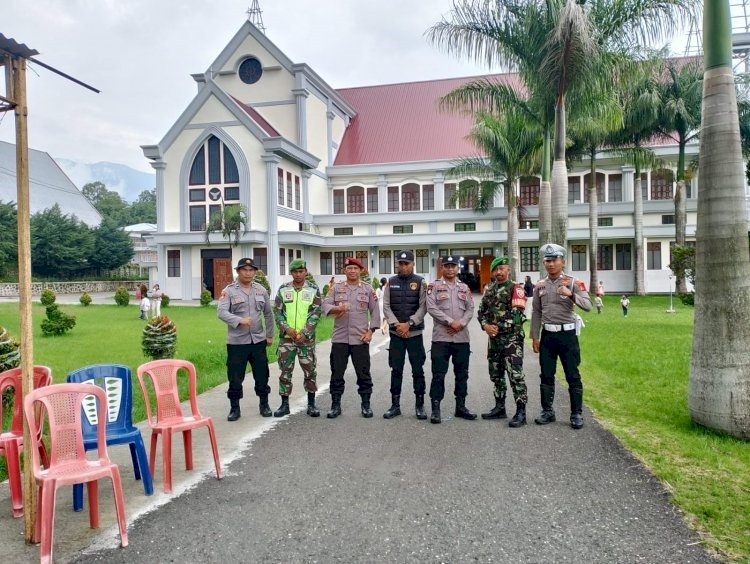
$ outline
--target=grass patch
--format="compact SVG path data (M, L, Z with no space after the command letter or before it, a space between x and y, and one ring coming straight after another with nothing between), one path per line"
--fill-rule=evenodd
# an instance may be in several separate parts
M673 300L676 314L665 313L670 301L668 296L632 297L628 318L623 317L617 296L606 296L604 312L600 316L595 311L583 314L586 324L581 336L582 358L581 370L585 389L585 401L603 425L614 434L666 484L676 504L684 510L695 527L705 535L705 544L733 560L750 561L750 445L746 442L693 424L688 413L687 396L693 329L693 309Z
M52 367L54 383L65 382L67 374L73 370L90 364L107 363L123 364L130 367L133 373L134 395L133 417L136 422L145 419L145 408L136 375L136 367L148 361L141 351L141 338L145 321L138 319L138 306L94 305L84 307L77 305L60 305L61 310L76 316L77 324L73 330L61 336L45 337L41 331L41 322L45 317L44 306L33 303L34 363ZM169 307L162 311L176 323L178 339L175 357L195 363L198 376L198 391L202 392L226 382L226 324L217 318L215 306L205 307ZM4 326L15 338L20 339L18 303L2 303L0 307L0 326ZM329 339L332 331L333 318L323 317L318 326L317 336L320 341ZM268 352L270 362L276 362L278 335ZM5 458L0 461L0 480L6 479ZM183 399L187 397L186 383L182 392Z

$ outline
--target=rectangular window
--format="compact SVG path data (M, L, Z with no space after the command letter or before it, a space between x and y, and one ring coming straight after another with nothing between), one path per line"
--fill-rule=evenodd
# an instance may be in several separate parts
M282 275L286 274L286 252L284 248L280 248L279 251L279 273Z
M239 200L239 187L225 187L225 193L224 197L225 201Z
M333 195L333 214L345 214L345 197L343 189L335 189Z
M221 160L220 153L221 143L217 137L211 136L208 140L208 153L209 175L209 184L217 184L221 183Z
M192 165L189 180L189 185L201 185L205 184L205 152L204 147L201 147L197 154L195 159Z
M268 272L267 248L253 248L253 258L254 262L258 269L264 272L264 273Z
M204 202L206 198L206 193L205 189L189 189L189 202Z
M661 218L661 223L664 225L671 225L675 224L675 215L671 214L673 215L662 215Z
M615 244L616 264L616 270L631 270L632 266L631 259L631 244Z
M396 234L409 234L413 233L413 225L394 225L393 228L393 233Z
M613 270L613 245L609 244L598 245L597 252L597 266L598 270Z
M344 267L344 259L352 255L350 251L337 251L334 253L335 263L335 273L343 273Z
M337 227L339 228L334 228L334 236L340 236L353 235L353 227Z
M388 208L388 212L396 212L400 211L399 206L399 186L389 186L387 190Z
M284 172L281 168L277 168L277 201L278 205L284 205Z
M291 172L286 172L286 207L293 208L293 176Z
M649 198L648 197L648 177L647 173L642 173L641 178L641 186L642 200L646 202Z
M456 192L456 183L448 183L444 185L444 209L456 209L456 202L452 202Z
M572 262L571 267L573 271L587 271L587 245L572 245L571 250L571 254Z
M568 204L581 203L581 186L579 177L568 177Z
M420 188L418 184L406 184L401 187L401 211L419 211L420 207Z
M521 263L521 272L534 272L539 270L539 248L535 246L533 247L520 247Z
M610 174L608 181L608 202L616 202L623 201L622 190L622 174Z
M367 213L378 213L378 188L367 188Z
M332 253L330 252L320 252L320 275L329 275L333 274Z
M295 175L294 178L295 205L295 210L301 210L301 180L299 176Z
M523 206L538 205L540 190L540 183L538 178L534 177L523 177L520 182L520 199L519 203Z
M537 220L528 220L520 222L520 229L538 229L539 227L539 221Z
M457 223L455 224L454 225L454 231L459 232L476 231L476 224L474 223Z
M379 270L380 274L390 274L393 272L392 267L392 260L391 258L392 254L390 250L380 250L379 253Z
M434 185L431 184L427 185L422 185L422 210L434 210Z
M598 220L598 226L601 227L609 227L613 226L613 217L599 217Z
M416 257L415 271L417 272L426 273L430 271L430 266L429 253L428 249L416 249Z
M220 222L222 217L222 211L220 205L209 205L209 222L213 222L217 220Z
M359 187L352 187L347 190L347 213L364 213L365 209L365 203L364 190Z
M206 227L206 210L205 206L190 206L190 231L204 231Z
M653 243L647 243L647 270L661 270L662 266L661 253L661 242L655 242Z
M180 277L181 273L180 256L180 250L167 250L167 277L173 278Z

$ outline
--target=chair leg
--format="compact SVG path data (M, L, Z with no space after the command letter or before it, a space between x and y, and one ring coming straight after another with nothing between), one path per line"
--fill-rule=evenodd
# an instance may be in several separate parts
M115 507L121 540L121 546L125 548L128 544L127 525L125 510L124 497L119 469L116 465L112 465L112 474L111 474Z
M75 512L82 512L84 503L83 494L83 484L78 483L73 485L73 508Z
M136 460L133 464L139 466L140 470L140 474L143 481L144 491L145 495L149 496L153 494L153 486L152 473L148 463L148 459L142 437L139 435L133 444L136 454Z
M89 500L90 526L93 530L99 527L99 510L98 487L98 480L93 480L86 483L87 487Z
M39 483L37 494L37 518L35 524L35 528L32 540L33 543L37 544L41 542L42 509L43 493L43 486Z
M37 517L41 527L40 542L41 563L49 563L53 562L54 517L55 515L56 485L54 481L48 481L43 484L40 497L41 503L41 511Z
M46 446L43 441L40 441L39 446L39 451L40 455L41 463L45 468L49 468L50 460L49 453Z
M129 446L134 473L135 480L141 480L141 473L139 467L137 455L135 442L131 442L128 446Z
M166 429L163 433L162 444L163 465L164 471L163 471L164 493L172 493L172 462L171 458L172 442L172 433L171 429Z
M20 466L18 443L16 440L9 440L5 445L5 456L10 489L12 513L13 518L19 518L23 516L22 480Z
M159 433L152 431L151 439L150 444L149 463L149 467L151 472L152 478L155 474L155 464L157 445L158 437Z
M192 430L183 431L183 440L185 456L185 462L186 470L190 471L193 470L192 434Z
M216 469L217 479L222 479L221 467L219 457L217 440L216 439L215 428L212 420L208 420L208 429L211 446Z

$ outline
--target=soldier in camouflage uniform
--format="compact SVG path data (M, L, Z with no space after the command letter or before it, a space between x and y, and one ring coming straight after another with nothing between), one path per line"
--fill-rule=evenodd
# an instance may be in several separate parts
M505 374L507 373L516 404L516 413L508 425L515 428L526 424L526 415L527 391L523 370L524 335L523 324L526 320L524 312L526 298L523 286L510 280L509 258L497 257L491 262L491 270L494 280L487 287L478 309L478 320L482 328L489 336L487 357L490 377L495 386L494 393L496 404L489 412L481 414L483 419L501 419L507 417L505 406L506 392Z
M280 335L278 350L278 362L280 370L279 383L279 391L282 401L281 407L273 413L275 417L281 417L290 413L289 396L292 391L292 376L296 356L304 376L304 387L307 393L308 401L307 414L312 417L318 417L320 413L315 404L316 384L316 369L315 336L316 327L322 313L320 291L306 279L307 275L306 262L300 258L291 262L289 267L293 280L281 285L275 297L274 314Z

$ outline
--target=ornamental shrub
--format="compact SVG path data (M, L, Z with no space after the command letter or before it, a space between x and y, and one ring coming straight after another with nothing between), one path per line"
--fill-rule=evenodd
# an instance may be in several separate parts
M0 326L0 372L6 371L19 366L20 362L20 345L10 334L4 327Z
M211 293L207 290L203 290L200 295L200 300L201 306L205 306L203 307L209 306L213 298Z
M260 284L266 289L269 294L269 296L272 295L271 292L270 284L265 274L262 270L258 269L255 276L254 280Z
M61 311L57 304L52 304L46 307L46 311L47 319L42 322L41 327L42 331L45 336L56 335L61 335L70 330L76 325L76 318Z
M84 307L90 305L92 301L92 299L89 293L87 292L83 292L79 299L80 302Z
M161 307L168 307L170 303L170 297L166 294L162 294Z
M53 304L56 300L56 296L53 290L49 289L43 289L40 300L42 305L49 306Z
M176 342L177 338L175 325L166 315L152 318L148 321L143 330L142 341L142 350L145 356L154 360L169 358L173 358L176 348Z
M322 291L322 295L323 297L327 296L328 292L329 292L330 288L329 284L325 284Z
M115 291L114 299L118 306L128 306L130 298L127 288L121 286Z

